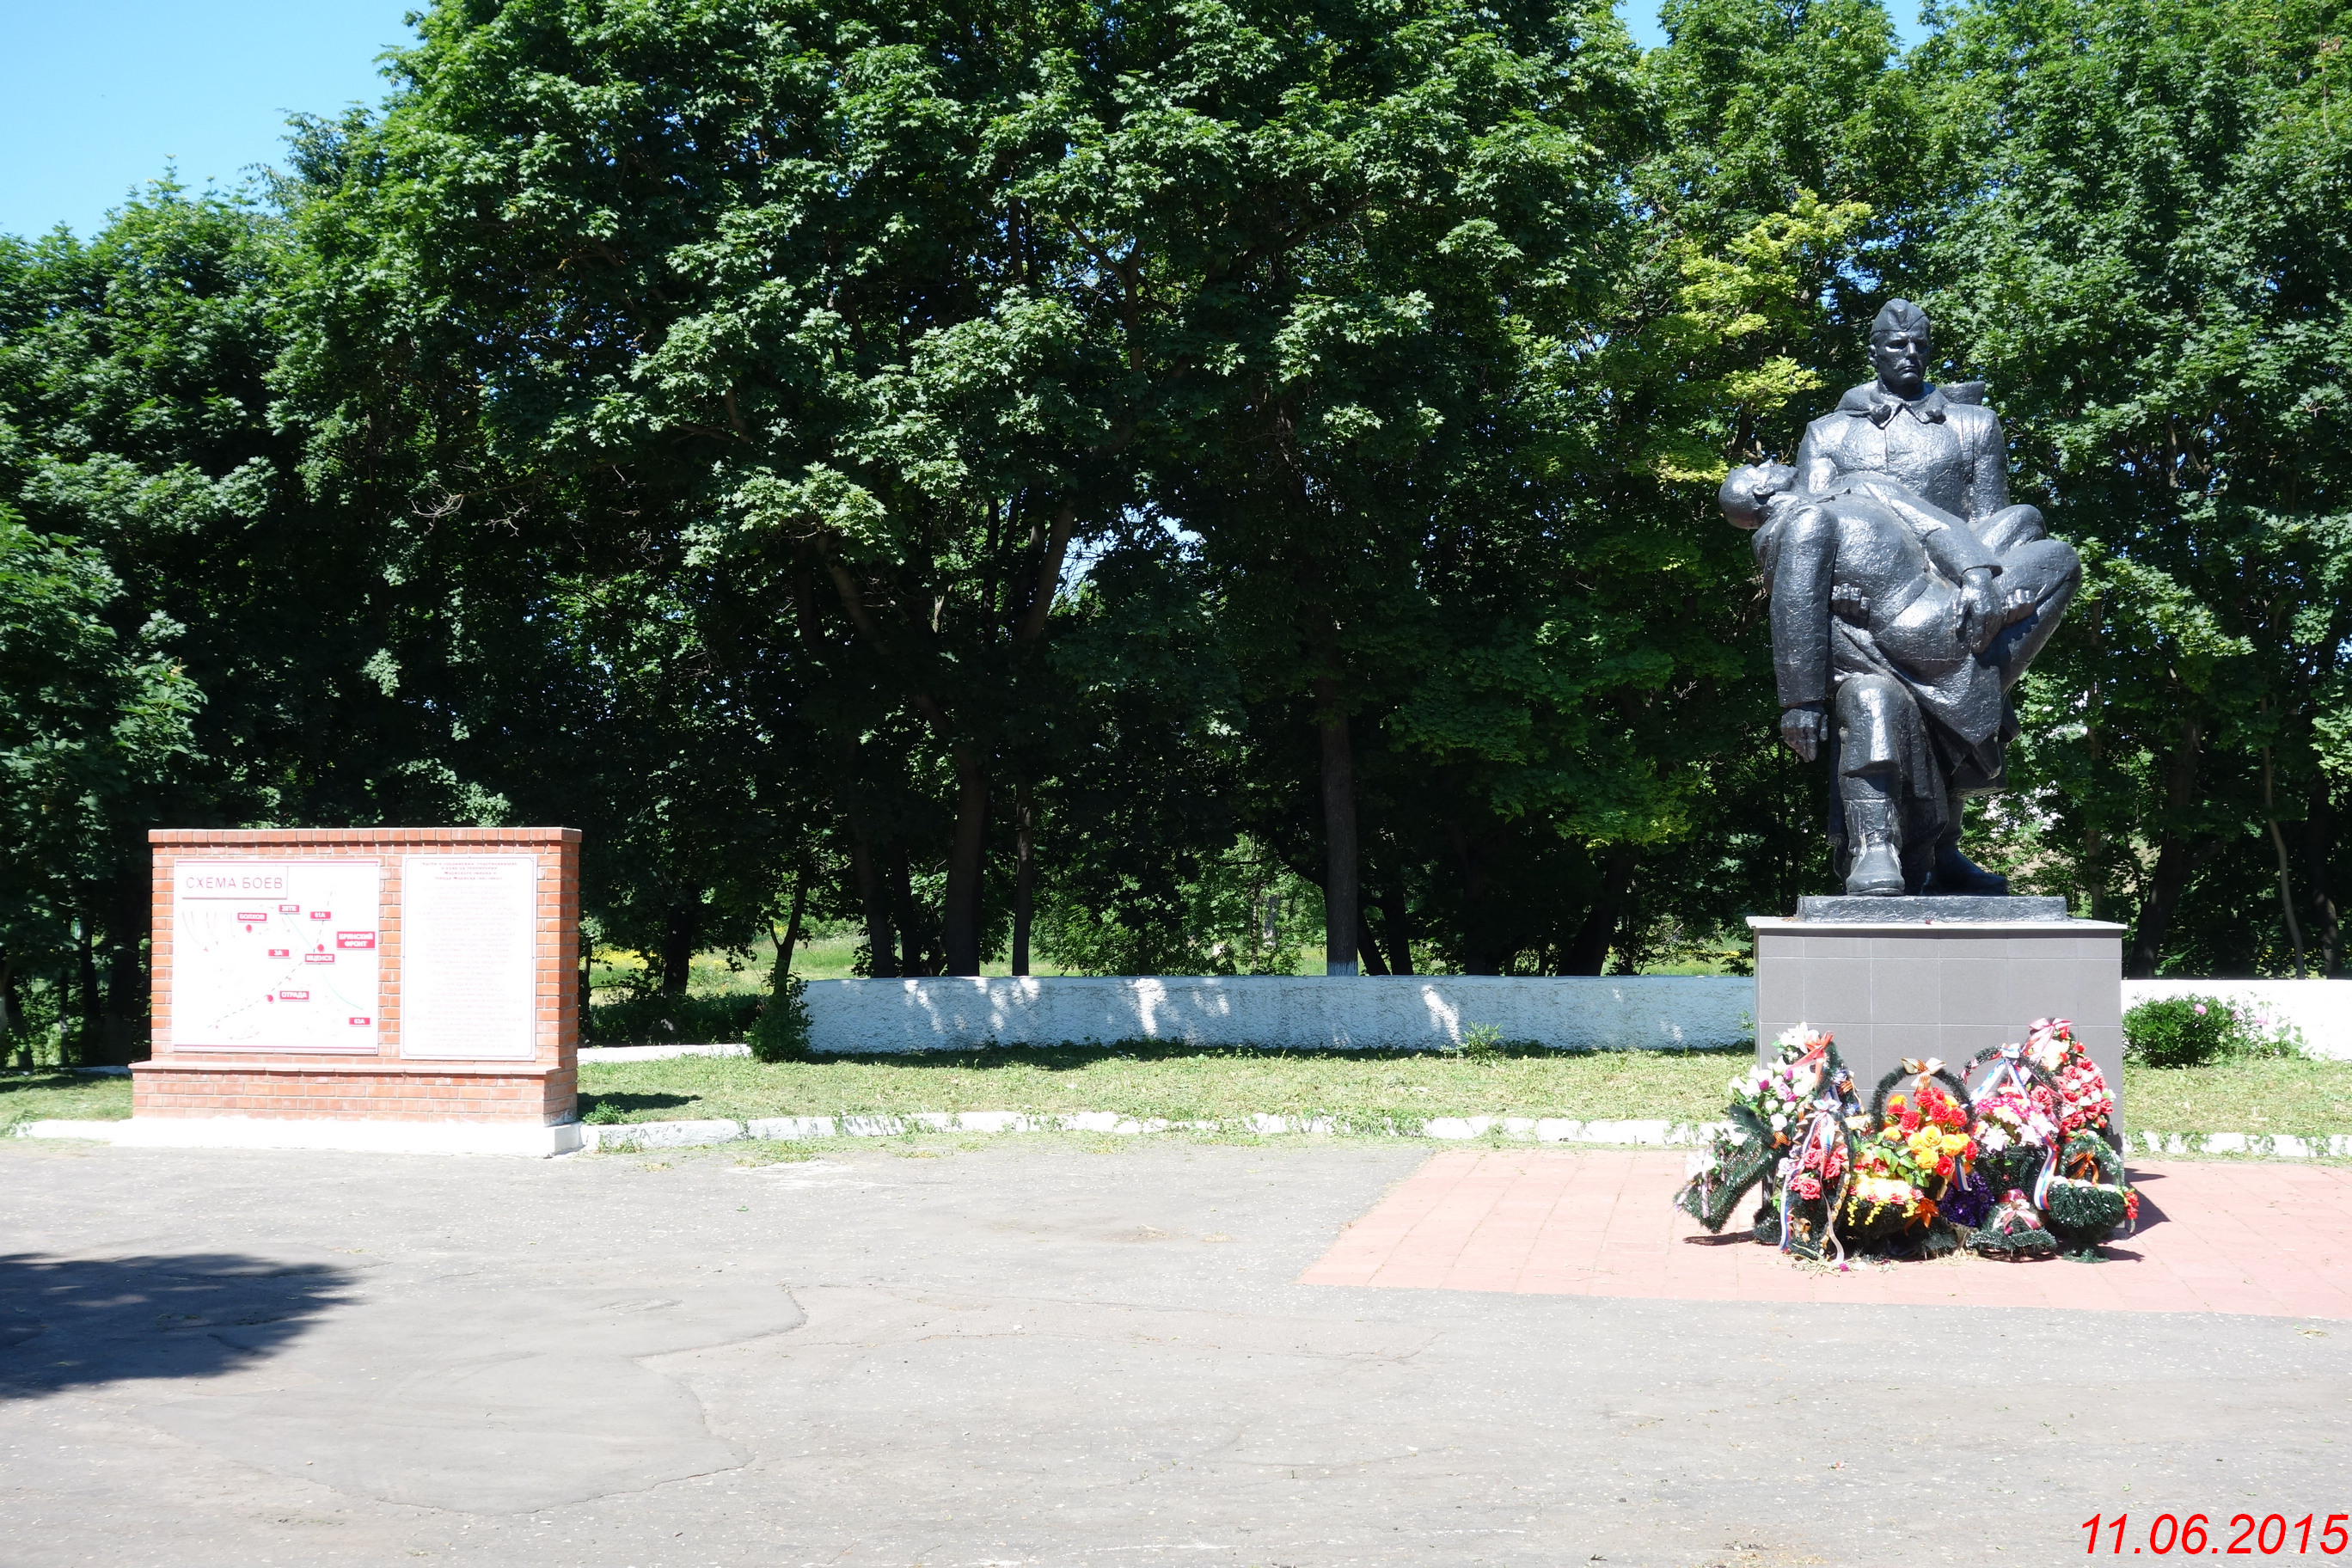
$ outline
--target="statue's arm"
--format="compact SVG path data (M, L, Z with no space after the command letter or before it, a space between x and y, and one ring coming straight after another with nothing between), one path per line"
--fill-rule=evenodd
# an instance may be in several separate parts
M1970 422L1974 425L1970 480L1969 488L1969 521L1978 523L2009 506L2007 456L2005 435L1997 416L1986 409L1979 419Z
M1808 426L1793 465L1798 476L1794 485L1798 490L1816 494L1830 494L1837 485L1842 470L1820 433L1821 420Z
M1832 588L1836 561L1836 524L1826 508L1808 505L1790 515L1779 542L1770 593L1770 621L1775 669L1780 704L1785 709L1826 702L1830 694L1829 643Z
M1983 569L1998 574L2000 569L1999 559L1967 521L1935 505L1901 482L1883 474L1850 475L1843 486L1847 491L1874 500L1904 520L1921 541L1933 563L1955 584L1970 570Z

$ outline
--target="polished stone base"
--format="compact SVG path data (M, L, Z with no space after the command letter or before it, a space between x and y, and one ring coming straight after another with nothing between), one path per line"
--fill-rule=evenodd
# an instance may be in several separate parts
M2023 1040L2032 1019L2065 1016L2121 1099L2121 925L2041 915L1998 920L1830 919L1809 912L1801 920L1749 918L1756 940L1756 1019L1759 1059L1783 1030L1800 1024L1832 1033L1864 1096L1905 1058L1939 1058L1956 1070L1983 1047ZM2023 900L1838 900L1805 902L1850 906L2041 903Z
M1833 895L1800 898L1797 919L1808 922L1826 921L1873 923L1919 923L1959 921L2065 921L2069 918L2066 900L2057 896L1854 897Z

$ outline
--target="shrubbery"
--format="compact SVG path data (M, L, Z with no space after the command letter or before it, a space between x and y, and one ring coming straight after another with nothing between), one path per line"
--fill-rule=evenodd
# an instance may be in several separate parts
M765 1063L804 1059L808 1057L810 1022L804 1000L805 982L797 977L786 977L779 990L762 1001L751 1030L750 1042L755 1057Z
M582 1042L588 1045L735 1043L748 1040L765 998L753 993L711 995L647 994L590 1006Z
M2252 1005L2239 1005L2216 996L2190 995L2144 1001L2126 1011L2122 1021L2128 1058L2143 1065L2158 1068L2188 1068L2231 1060L2300 1058L2303 1054L2299 1030L2264 1016Z

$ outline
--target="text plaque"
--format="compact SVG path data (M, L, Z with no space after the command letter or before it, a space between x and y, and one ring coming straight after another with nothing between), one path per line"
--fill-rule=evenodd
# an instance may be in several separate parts
M499 1060L530 1059L536 1050L537 864L533 856L458 854L404 856L402 862L402 914L400 1053L404 1058Z

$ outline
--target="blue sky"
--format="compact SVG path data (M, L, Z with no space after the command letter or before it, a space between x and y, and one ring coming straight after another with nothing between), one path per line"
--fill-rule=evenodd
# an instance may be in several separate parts
M130 192L174 166L184 185L234 188L253 165L278 161L288 112L334 113L354 101L374 104L385 89L374 57L411 37L403 17L424 0L0 0L0 232L32 235L62 222L87 237ZM1624 0L1631 29L1645 44L1662 44L1654 0ZM1907 43L1917 37L1916 0L1892 0Z

